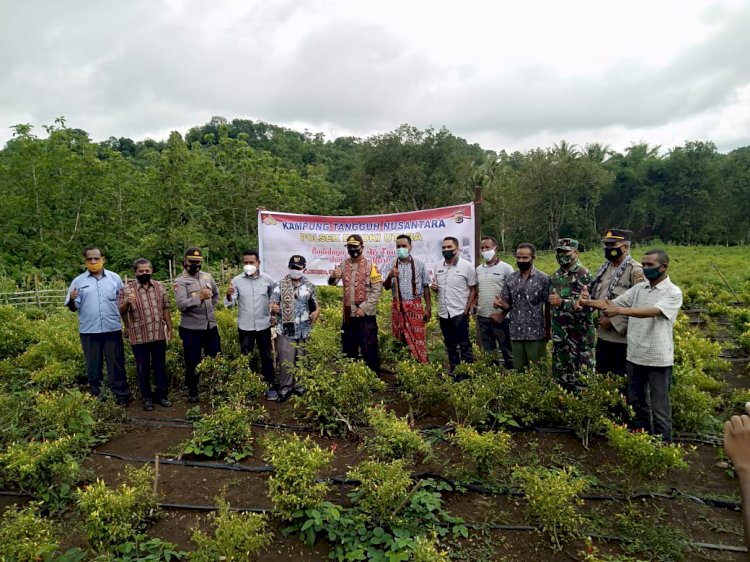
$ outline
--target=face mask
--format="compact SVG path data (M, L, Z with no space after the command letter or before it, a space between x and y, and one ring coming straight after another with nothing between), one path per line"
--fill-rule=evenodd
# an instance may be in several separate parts
M398 248L397 249L397 257L400 259L406 259L409 255L409 248L400 247Z
M201 269L201 265L199 264L188 264L187 266L187 270L189 274L194 275L200 271Z
M139 274L141 275L136 275L136 277L137 281L141 284L147 284L151 279L151 274Z
M290 269L289 272L289 277L294 280L299 280L303 276L303 272L302 270L294 269Z
M358 248L348 248L348 253L351 258L357 258L361 254L362 250Z
M558 264L563 267L571 264L576 260L576 256L572 254L558 253L556 257Z
M615 261L620 258L623 254L622 248L618 247L616 248L605 248L604 253L607 260L611 261Z
M446 261L450 260L454 257L455 253L455 250L443 250L442 253L443 256Z
M96 274L102 271L103 267L103 260L94 263L88 262L86 262L86 267L89 272L93 274Z
M244 265L243 267L244 273L248 276L253 276L257 271L257 266L248 264L250 265Z
M644 276L650 281L653 281L657 279L661 276L663 272L659 271L661 265L653 268L644 268L643 271Z
M481 254L485 261L490 261L494 258L495 254L495 249L490 250L482 251Z
M526 262L516 261L517 266L520 271L524 271L528 270L532 267L533 263L530 261Z

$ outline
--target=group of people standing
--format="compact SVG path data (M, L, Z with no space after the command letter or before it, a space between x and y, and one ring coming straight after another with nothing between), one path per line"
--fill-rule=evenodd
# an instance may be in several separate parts
M519 244L515 251L516 269L499 258L497 241L489 235L480 240L483 263L477 267L461 257L458 238L446 237L441 245L443 259L431 278L424 263L412 256L412 239L406 234L396 238L396 257L385 278L365 253L363 238L355 233L345 239L349 258L329 273L329 285L343 284L342 353L362 360L374 371L379 372L377 304L384 288L392 291L391 322L394 337L407 346L415 360L427 363L426 324L432 316L433 296L452 376L458 364L474 362L468 318L475 315L480 346L508 369L524 370L547 355L547 341L552 340L552 375L561 386L575 392L583 383L579 373L594 370L628 376L628 399L637 416L633 425L671 440L671 412L669 392L674 354L672 330L683 296L667 275L669 256L662 250L648 250L639 265L630 255L630 231L611 228L602 239L606 259L593 277L579 260L580 244L572 238L559 239L555 252L559 269L549 276L535 267L536 249L532 243ZM135 260L134 278L125 285L117 274L105 269L101 250L91 247L83 252L87 271L72 281L65 306L79 313L79 329L92 395L100 395L103 363L107 363L109 387L120 405L131 400L125 373L121 320L133 351L144 408L150 411L155 403L169 408L165 370L166 342L173 336L167 287L151 278L152 266L146 259ZM268 399L282 401L305 390L295 383L292 367L302 353L320 312L315 286L305 277L306 258L296 254L289 259L287 275L277 281L261 271L258 251L246 250L242 258L243 272L232 279L223 300L224 307L238 307L238 335L242 354L249 354L257 347ZM184 347L185 379L189 402L198 402L197 367L203 356L216 356L222 348L214 311L221 298L213 276L202 270L202 249L193 246L185 252L182 274L174 280L174 298L181 315L178 330ZM150 373L153 369L155 389L151 388Z

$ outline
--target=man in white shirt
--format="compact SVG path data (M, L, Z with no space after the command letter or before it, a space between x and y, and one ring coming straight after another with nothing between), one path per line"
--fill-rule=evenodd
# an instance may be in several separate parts
M475 269L471 263L460 258L459 241L453 237L446 237L442 242L442 254L445 261L437 268L434 281L430 286L433 291L437 293L439 306L438 315L449 360L449 373L453 374L454 369L460 362L473 363L474 359L469 334L469 310L476 297L477 278Z
M487 353L502 353L504 364L507 369L513 369L513 360L509 329L509 321L505 311L494 306L495 298L501 295L507 276L514 272L512 266L500 259L497 255L497 240L490 236L484 236L481 241L480 248L481 254L485 262L476 268L478 294L476 315L479 331L480 342L483 350Z
M669 258L666 252L660 248L647 251L641 263L646 281L637 284L613 301L588 300L585 294L579 304L601 309L608 318L620 315L628 316L626 373L628 377L628 401L635 411L635 420L632 425L636 429L644 429L650 433L662 436L664 442L672 442L671 404L669 394L674 358L673 326L683 302L681 290L668 279L667 272Z

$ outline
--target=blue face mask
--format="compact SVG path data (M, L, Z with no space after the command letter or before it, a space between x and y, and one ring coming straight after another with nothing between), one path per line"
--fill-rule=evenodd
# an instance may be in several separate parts
M409 255L409 248L400 247L398 248L397 249L397 257L400 259L406 259Z
M661 265L653 268L644 268L643 273L647 280L652 281L656 280L661 276L663 272L659 271Z

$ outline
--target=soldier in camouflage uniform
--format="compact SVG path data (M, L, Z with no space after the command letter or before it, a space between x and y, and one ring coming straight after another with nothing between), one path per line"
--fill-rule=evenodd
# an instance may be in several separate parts
M579 384L577 374L583 370L593 370L595 363L594 359L595 327L592 309L582 309L578 303L581 293L593 281L590 273L578 260L579 241L568 238L558 239L556 255L560 267L551 278L551 287L549 301L552 312L552 369L553 375L559 384L568 389L573 389Z

